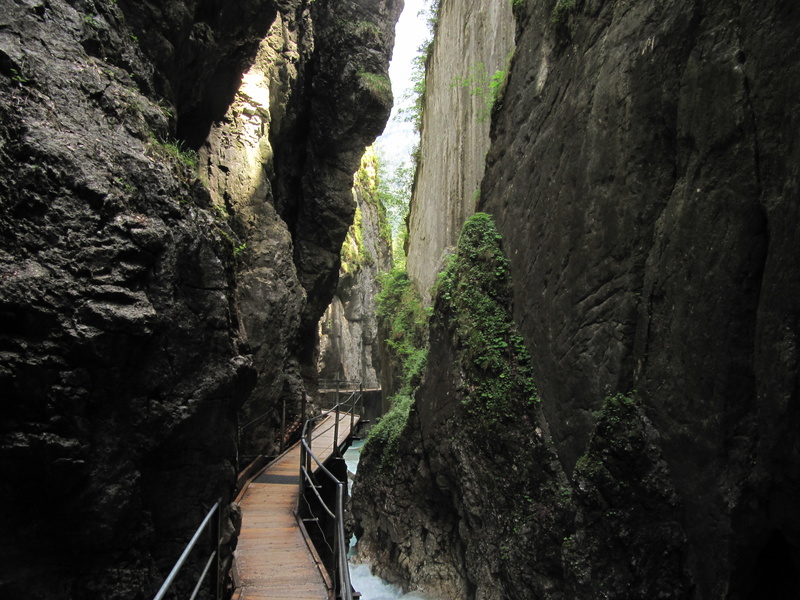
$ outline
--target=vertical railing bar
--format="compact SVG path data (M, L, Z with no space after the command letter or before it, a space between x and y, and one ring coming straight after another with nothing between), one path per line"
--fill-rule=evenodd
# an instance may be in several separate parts
M334 572L334 589L341 589L341 550L338 541L338 523L340 514L339 511L339 507L338 494L335 507L334 525L336 528L337 538L334 544L334 563L335 567ZM342 598L341 593L338 597Z
M337 455L339 454L338 442L339 422L339 403L340 399L339 392L339 383L337 380L336 389L336 397L335 412L334 414L335 418L334 433L334 454Z
M282 400L281 428L281 434L279 446L279 453L283 454L285 444L286 434L286 400L285 396Z
M305 492L305 484L303 475L305 470L306 460L306 456L305 443L301 443L300 446L300 493L302 496ZM301 437L304 438L304 431ZM305 441L303 438L303 442Z
M340 596L345 600L352 600L352 594L349 570L347 563L347 553L344 532L344 518L343 514L344 506L344 483L340 482L337 486L336 512L337 516L335 525L337 528L337 546L339 550L340 559L339 564L339 569L341 573L340 588Z

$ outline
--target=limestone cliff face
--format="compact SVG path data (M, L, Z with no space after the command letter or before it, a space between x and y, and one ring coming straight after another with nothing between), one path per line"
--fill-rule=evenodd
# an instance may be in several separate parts
M310 7L300 2L176 2L4 1L0 3L0 391L4 403L0 424L1 508L8 519L0 534L0 596L58 598L151 598L207 510L221 496L226 530L225 560L235 542L235 516L228 509L240 456L239 429L249 412L268 415L283 396L298 397L300 364L314 365L301 331L316 326L326 295L332 295L338 270L338 248L354 211L349 186L363 149L379 131L391 98L364 85L365 74L385 75L396 7L393 2ZM361 39L338 26L367 20L373 23ZM318 256L307 240L330 221L334 225L317 242ZM195 153L214 126L199 172ZM273 432L262 430L259 449L271 446ZM273 109L264 114L263 80ZM194 556L186 570L198 574ZM254 61L264 69L247 71Z
M381 388L381 366L375 298L380 288L379 275L391 269L391 253L385 211L380 205L377 193L377 163L374 151L370 148L362 159L361 165L353 181L353 196L357 206L356 219L349 231L342 250L343 258L337 291L319 323L320 344L318 370L320 379L342 379L350 381L361 381L364 388Z
M492 93L490 83L495 73L506 70L514 45L514 22L510 2L462 2L442 0L439 8L435 40L428 60L420 143L421 153L410 207L407 269L427 305L431 303L430 290L441 267L444 254L455 247L462 224L474 211L489 145L489 131Z
M251 67L242 77L242 86L224 119L215 124L201 154L205 174L218 212L230 215L237 253L237 306L241 312L243 327L259 373L257 386L241 410L242 453L247 456L275 453L277 441L274 435L285 402L289 420L299 415L304 379L315 376L317 323L336 289L340 249L357 206L350 188L365 146L373 141L387 119L392 100L386 73L398 8L393 2L371 3L362 12L357 3L341 3L334 12L330 7L293 3L280 7Z
M800 559L798 504L798 299L796 149L788 134L797 118L798 8L792 3L724 2L577 2L572 5L532 0L516 4L516 49L505 91L493 120L492 141L478 207L494 215L513 276L513 315L528 347L541 400L543 428L568 482L563 516L552 525L559 534L524 545L526 552L544 551L537 572L516 581L501 569L480 575L466 568L467 597L482 597L488 576L508 598L724 598L795 597L800 589L795 573ZM417 481L405 480L404 470L379 493L387 505L427 507L416 514L417 533L391 519L364 523L385 531L384 541L407 568L395 576L408 579L432 566L415 545L429 529L455 574L481 547L460 510L448 533L433 502L416 502L421 487L442 491L435 462L449 451L423 439L422 446L407 455ZM494 457L472 453L457 480L458 491L494 488L477 476ZM416 412L441 402L447 388L430 396L424 385L417 397ZM432 338L431 356L459 342ZM501 476L518 478L507 468Z
M797 560L798 521L779 506L797 503L798 436L795 431L798 364L795 358L798 267L795 257L798 196L795 188L796 148L784 135L797 110L798 7L745 1L696 5L688 2L584 3L555 30L541 30L549 6L531 2L520 16L518 44L526 50L517 55L497 123L480 205L494 214L508 245L516 280L515 311L531 350L547 416L562 462L570 470L594 431L592 413L609 394L638 390L685 510L682 522L688 538L681 561L696 585L695 598L747 597L769 584L798 586L788 575L768 576L756 563L780 548L787 561Z

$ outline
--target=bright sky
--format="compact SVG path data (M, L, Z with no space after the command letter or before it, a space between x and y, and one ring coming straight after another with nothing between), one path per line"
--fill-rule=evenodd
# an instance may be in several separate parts
M409 103L403 98L411 87L412 64L419 48L429 36L426 17L418 15L429 2L425 0L405 0L405 7L396 26L396 41L389 71L395 102L392 114L383 134L376 142L378 149L386 158L391 170L404 162L410 163L410 156L418 137L414 130L414 124L397 120L397 110Z

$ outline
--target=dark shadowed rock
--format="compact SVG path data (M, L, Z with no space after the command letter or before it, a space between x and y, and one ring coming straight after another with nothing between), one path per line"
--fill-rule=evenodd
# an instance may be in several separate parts
M281 395L300 396L299 348L315 344L297 340L306 309L306 294L296 273L294 231L281 219L274 200L256 188L227 213L215 202L236 192L229 183L197 178L197 156L187 149L200 147L215 119L223 118L245 72L256 59L262 38L281 12L309 21L308 8L292 2L120 2L3 0L0 9L0 391L4 409L0 420L1 510L8 517L0 534L0 594L4 597L63 598L151 598L209 508L222 498L224 569L235 544L237 513L229 507L240 457L240 417L258 390L257 414L271 417L260 437L261 448L274 443L275 407ZM363 120L347 105L351 129L322 122L332 116L314 108L313 94L320 93L332 111L351 101L372 112L353 76L335 70L349 48L308 38L300 66L305 77L299 91L287 83L280 114L286 161L297 174L315 161L339 165L333 180L352 179L360 153L378 131L379 115ZM338 265L309 254L309 263L319 264L314 300L333 293ZM369 43L363 63L376 72L385 72L391 35ZM332 209L338 229L352 216L349 193L327 192L325 177L315 179L319 195L348 202ZM281 196L281 210L298 215L302 201L296 186ZM207 555L197 550L184 570L196 576ZM320 36L332 35L333 14L321 16ZM376 12L376 18L391 17L396 9L391 2ZM180 594L191 590L189 579L178 583ZM300 145L297 153L286 147L290 138ZM259 155L258 171L270 169ZM392 24L379 22L380 32L389 31ZM326 244L328 254L336 242L335 234ZM328 59L314 52L339 52ZM312 72L327 72L325 83ZM391 98L380 98L385 113ZM312 66L330 60L333 67Z

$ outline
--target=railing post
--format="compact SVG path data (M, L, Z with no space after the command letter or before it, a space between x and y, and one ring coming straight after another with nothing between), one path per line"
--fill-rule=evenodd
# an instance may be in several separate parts
M339 452L339 445L338 441L339 425L339 382L337 379L336 388L336 399L335 410L334 417L335 415L334 434L334 446L333 453L338 456Z
M286 399L285 396L282 400L281 430L281 434L279 446L279 453L282 454L284 450L285 441L286 435Z
M341 592L341 561L340 550L338 540L338 522L340 514L339 507L338 488L337 490L336 506L334 510L335 517L334 520L334 526L336 529L336 537L333 545L334 547L334 570L334 595L339 598L343 598ZM337 589L339 593L337 594Z
M352 408L351 412L350 435L352 436L354 432L354 419L358 398L354 393L353 397ZM359 388L360 392L359 393L359 397L363 392L363 383L360 383Z
M304 474L306 463L306 452L303 436L301 431L300 456L300 466L299 470L300 482L300 496L302 497L305 491L305 479Z
M310 454L312 450L312 428L308 427L306 433L306 444L307 448L306 457L306 470L310 475L312 471L311 460Z

